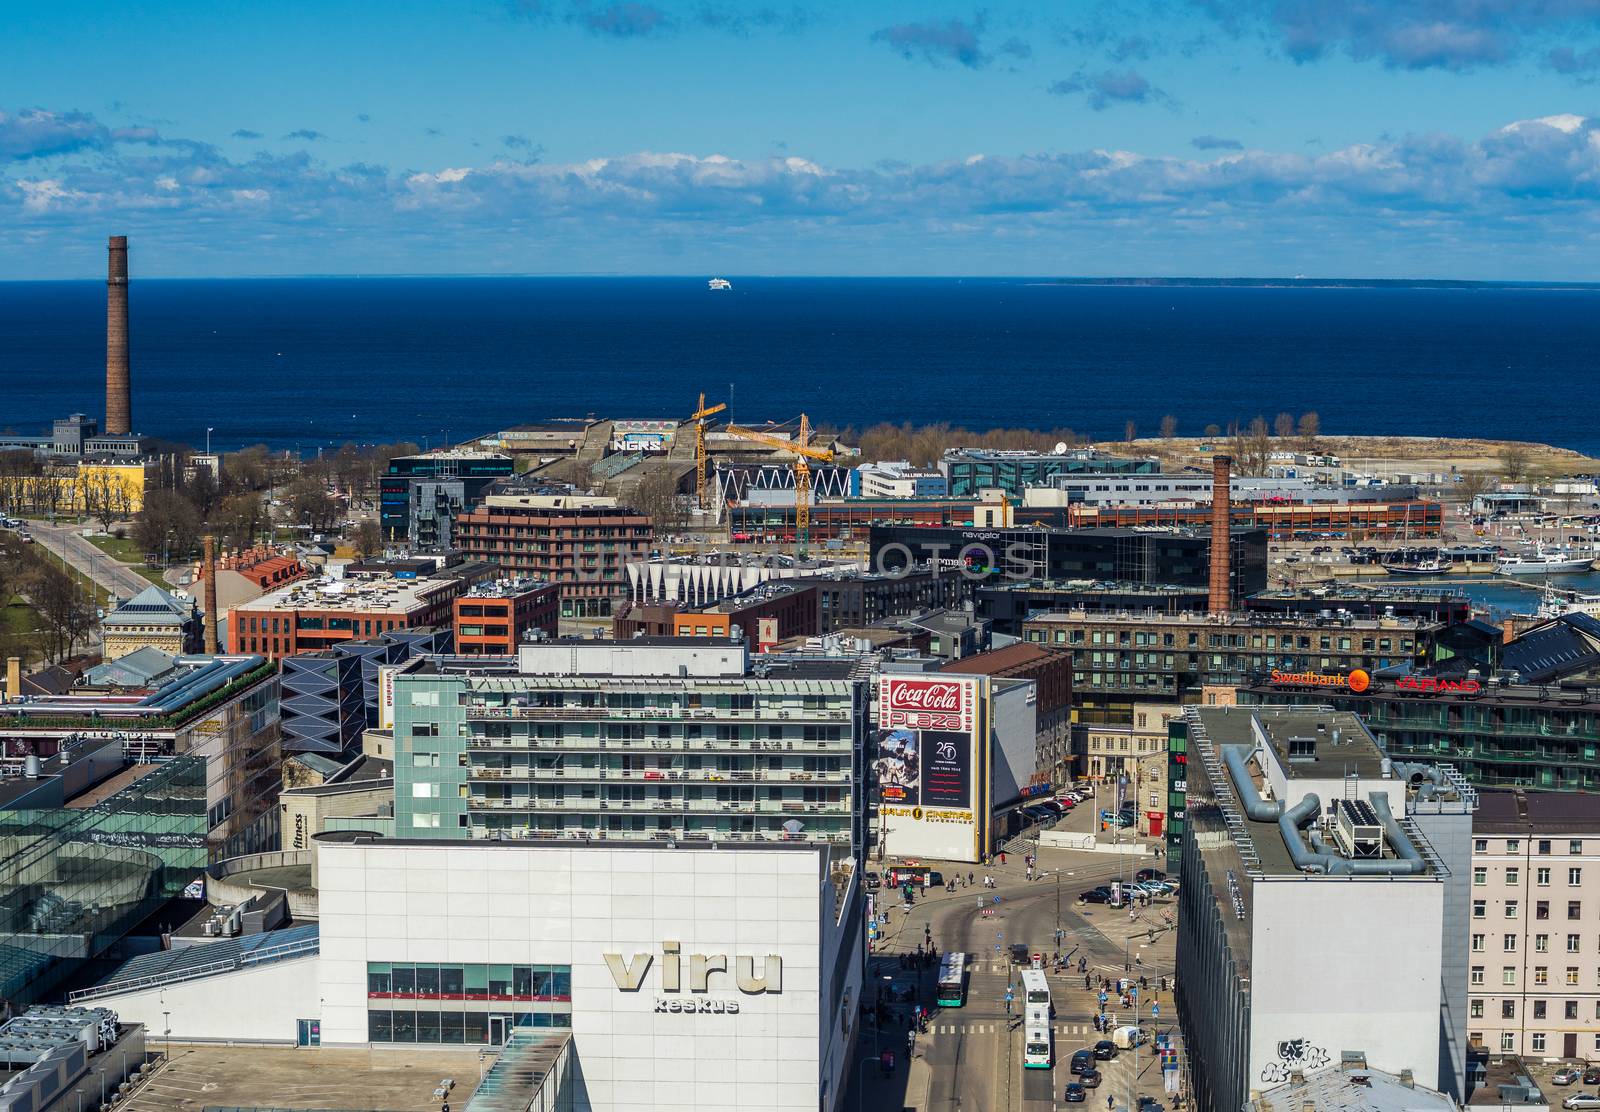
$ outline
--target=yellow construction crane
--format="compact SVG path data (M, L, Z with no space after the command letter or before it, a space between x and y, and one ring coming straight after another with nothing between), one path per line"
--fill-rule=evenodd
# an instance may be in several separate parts
M832 464L835 458L833 450L813 448L809 444L811 430L807 416L803 414L799 417L798 431L792 440L732 425L723 426L723 432L792 453L796 495L796 534L799 556L804 559L808 555L811 490L809 459Z
M705 403L705 394L701 392L696 410L688 419L695 422L695 453L697 506L704 511L708 506L706 493L708 460L705 436L705 418L723 411L727 408L726 404L718 404L708 409Z

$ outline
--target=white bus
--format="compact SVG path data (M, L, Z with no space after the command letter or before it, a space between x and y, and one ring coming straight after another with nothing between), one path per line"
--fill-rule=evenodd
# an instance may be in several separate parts
M1035 1008L1042 1005L1047 1019L1054 1014L1046 973L1041 969L1031 968L1022 970L1022 982L1026 1009L1025 1014L1031 1014Z
M1038 1016L1031 1015L1025 1027L1024 1068L1031 1069L1049 1069L1053 1064L1053 1026L1046 1020L1042 1023L1037 1023Z
M1053 1065L1053 1009L1047 979L1043 969L1024 969L1022 973L1024 1004L1024 1029L1025 1035L1024 1068L1047 1069Z

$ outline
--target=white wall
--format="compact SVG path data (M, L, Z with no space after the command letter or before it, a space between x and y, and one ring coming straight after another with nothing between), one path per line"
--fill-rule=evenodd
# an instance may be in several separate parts
M1438 1077L1444 883L1431 880L1259 879L1253 887L1250 1047L1249 1079L1253 1087L1266 1088L1276 1083L1266 1071L1280 1063L1279 1042L1303 1038L1337 1066L1342 1051L1365 1051L1369 1066L1395 1074L1410 1068L1424 1082Z
M113 1008L123 1023L144 1023L148 1041L153 1044L163 1039L167 1021L162 1012L170 1013L173 1040L296 1041L298 1019L316 1019L320 1011L318 961L314 954L228 973L95 1000L88 1005Z
M1017 798L1021 787L1029 782L1037 766L1037 726L1036 683L1030 680L1005 679L993 681L993 728L991 734L993 749L990 790L990 807L1007 803Z
M838 1025L837 1002L823 1000L822 922L833 915L832 887L822 888L821 853L812 848L746 850L569 848L513 843L452 846L323 842L320 852L323 1044L363 1044L367 1038L366 962L565 963L572 967L574 1048L581 1081L593 1108L696 1109L714 1107L816 1109L819 1104L823 1023ZM783 957L782 993L744 994L719 974L706 998L738 1002L739 1015L657 1013L656 1001L699 996L661 993L662 942L681 943L686 987L691 953L752 956L759 972L768 953ZM635 962L634 954L654 954L645 982L637 993L619 990L602 955L609 952Z

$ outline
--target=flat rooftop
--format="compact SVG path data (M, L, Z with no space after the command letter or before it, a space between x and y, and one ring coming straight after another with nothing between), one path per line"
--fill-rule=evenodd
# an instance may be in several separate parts
M1293 860L1276 821L1249 820L1220 755L1221 746L1254 746L1259 742L1251 721L1258 722L1288 779L1340 779L1349 774L1371 782L1383 779L1382 752L1356 715L1323 707L1188 707L1191 722L1199 720L1200 730L1191 729L1188 759L1191 767L1187 813L1189 838L1203 833L1221 835L1206 842L1202 857L1219 882L1230 872L1243 885L1249 876L1302 878L1308 881L1349 881L1351 876L1302 873ZM1288 760L1290 739L1317 738L1315 758ZM1418 849L1431 861L1430 851L1417 834ZM1438 878L1431 866L1415 879ZM1264 788L1260 772L1252 775L1258 792ZM1206 760L1205 746L1212 750L1216 763ZM1224 809L1238 820L1230 825L1224 818ZM1384 877L1385 881L1412 879L1407 877ZM1333 730L1340 731L1337 745L1333 740ZM1215 890L1226 891L1225 882Z
M1235 629L1277 629L1314 630L1395 631L1410 632L1440 628L1442 623L1419 617L1331 617L1287 614L1273 611L1251 611L1216 614L1198 611L1170 613L1152 610L1143 612L1108 612L1073 609L1033 615L1025 620L1030 623L1084 623L1107 624L1132 621L1169 625Z
M439 591L458 587L458 578L430 578L411 579L390 578L354 580L348 579L310 581L301 580L233 608L244 613L269 613L302 611L343 611L355 613L387 613L404 614L426 605L429 597Z
M201 1112L210 1108L322 1110L369 1110L373 1112L438 1112L441 1102L432 1095L444 1078L455 1079L449 1098L452 1108L464 1108L479 1085L479 1047L456 1047L354 1050L328 1048L188 1046L173 1044L170 1064L120 1107L124 1112ZM149 1034L148 1045L152 1051L166 1050L159 1035Z
M1529 791L1518 789L1480 789L1478 810L1473 823L1474 832L1516 835L1580 833L1587 834L1600 833L1600 798L1590 793Z

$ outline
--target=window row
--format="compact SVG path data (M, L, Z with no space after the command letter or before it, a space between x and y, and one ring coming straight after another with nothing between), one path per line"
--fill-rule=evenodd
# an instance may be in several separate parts
M1509 866L1504 869L1504 881L1507 886L1520 886L1522 880L1521 868L1514 866ZM1549 887L1552 881L1552 869L1548 867L1535 868L1535 885L1539 887ZM1579 888L1582 884L1582 868L1570 866L1567 870L1567 886ZM1473 872L1473 882L1475 886L1484 887L1488 882L1488 868L1484 866L1475 866Z
M504 1042L513 1027L571 1028L571 1012L447 1012L375 1009L369 1011L369 1040L376 1043L431 1043L481 1045Z
M397 999L571 1001L571 971L568 965L523 965L479 964L445 965L406 963L368 963L368 998Z

